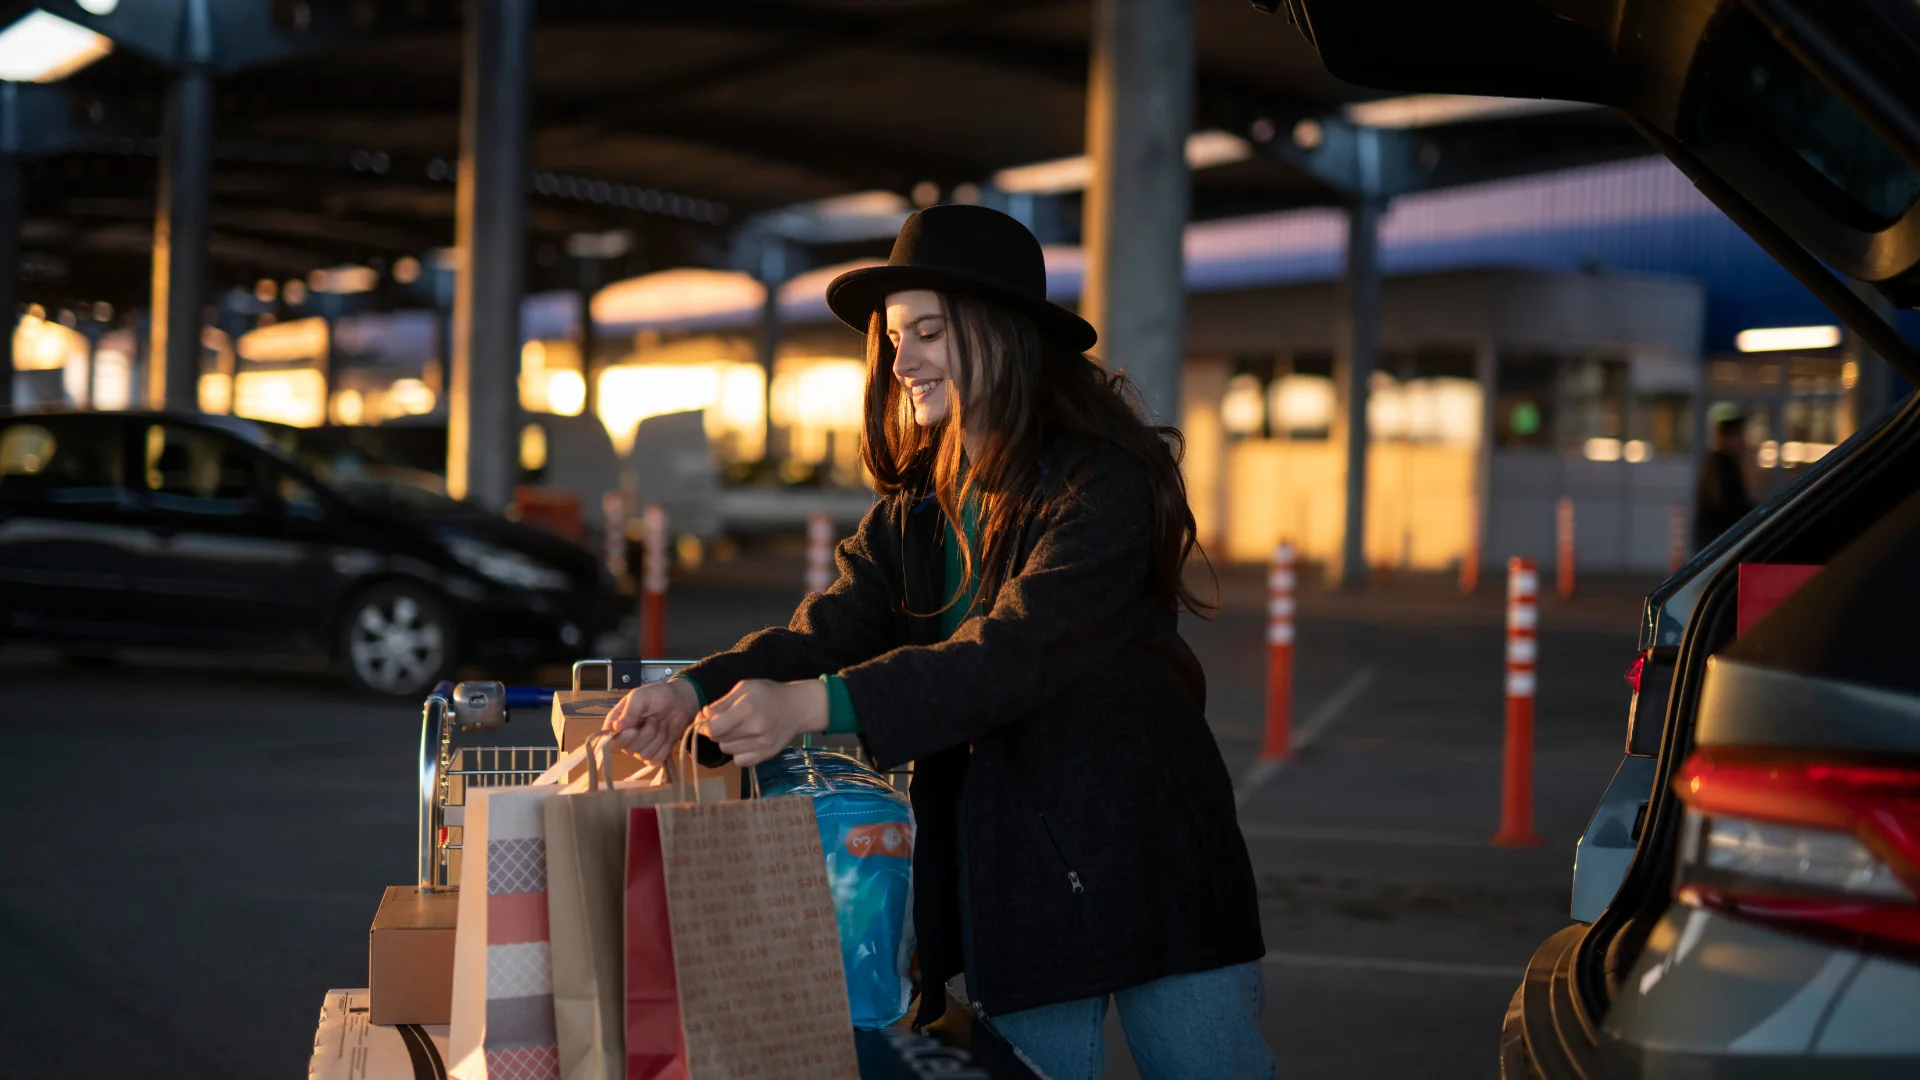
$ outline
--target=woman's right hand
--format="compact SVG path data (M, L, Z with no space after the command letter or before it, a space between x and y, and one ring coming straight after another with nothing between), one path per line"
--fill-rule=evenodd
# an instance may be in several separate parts
M644 685L629 692L609 713L604 729L612 733L611 746L655 764L665 762L700 711L698 695L691 684L681 679L670 679L662 682Z

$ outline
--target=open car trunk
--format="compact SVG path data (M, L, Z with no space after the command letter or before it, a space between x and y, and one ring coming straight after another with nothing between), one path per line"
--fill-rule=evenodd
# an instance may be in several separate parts
M1862 295L1876 289L1893 307L1913 307L1920 297L1920 84L1920 4L1900 0L1255 0L1296 23L1338 78L1383 90L1565 99L1612 106L1866 343L1911 381L1920 382L1920 357ZM1655 779L1637 851L1613 901L1590 925L1573 925L1541 947L1514 998L1502 1043L1503 1075L1593 1076L1607 1055L1603 1022L1651 929L1670 904L1682 809L1670 790L1675 771L1690 753L1707 657L1734 641L1738 563L1824 563L1913 493L1920 470L1920 404L1911 401L1899 413L1864 429L1695 558L1648 599L1640 646L1672 665L1665 702L1636 702L1632 752L1656 755Z

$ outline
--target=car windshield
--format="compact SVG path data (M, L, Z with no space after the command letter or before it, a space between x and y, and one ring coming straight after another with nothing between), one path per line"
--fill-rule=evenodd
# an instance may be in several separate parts
M385 459L350 441L332 436L324 429L277 428L269 434L273 445L349 501L366 507L415 512L440 512L460 505L448 496L441 476L423 469Z

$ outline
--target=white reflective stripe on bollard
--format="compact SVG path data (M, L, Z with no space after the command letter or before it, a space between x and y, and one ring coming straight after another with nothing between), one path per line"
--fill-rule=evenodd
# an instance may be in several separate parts
M1291 591L1295 586L1295 573L1291 570L1275 570L1270 573L1268 581L1270 589Z
M1508 671L1507 676L1507 696L1529 698L1534 696L1535 690L1535 673L1531 671Z
M1291 619L1295 611L1294 599L1287 596L1274 596L1269 601L1268 612L1271 617Z
M1291 645L1294 640L1294 629L1291 624L1273 623L1268 626L1267 635L1267 640L1270 645Z
M1536 596L1538 591L1538 578L1537 571L1529 570L1510 574L1510 595L1517 597L1522 596Z
M1530 605L1517 605L1510 608L1508 612L1508 624L1511 629L1521 629L1530 630L1537 627L1538 617L1537 609Z
M1508 640L1507 659L1510 664L1523 664L1530 665L1535 662L1537 654L1537 640L1530 637L1513 637Z

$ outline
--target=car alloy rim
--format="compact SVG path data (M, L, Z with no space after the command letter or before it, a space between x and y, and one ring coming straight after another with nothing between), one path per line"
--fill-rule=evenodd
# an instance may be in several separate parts
M387 692L404 692L419 687L439 669L444 645L441 627L431 620L415 598L400 594L384 604L377 601L367 603L355 616L350 633L349 651L356 673L368 685Z

